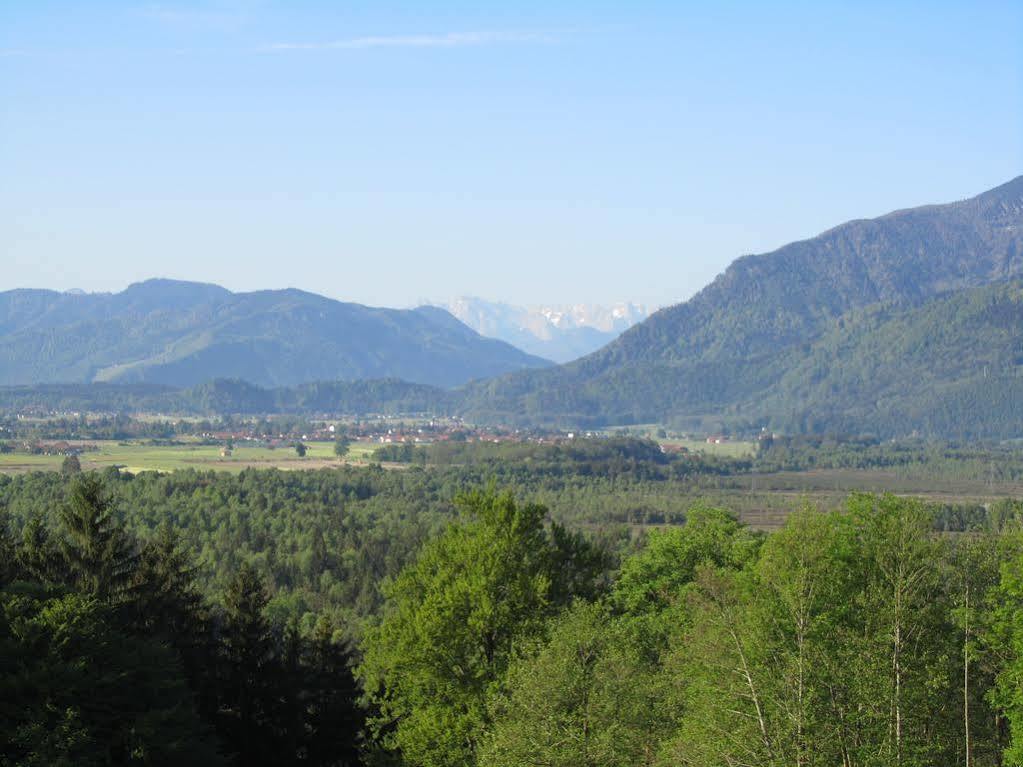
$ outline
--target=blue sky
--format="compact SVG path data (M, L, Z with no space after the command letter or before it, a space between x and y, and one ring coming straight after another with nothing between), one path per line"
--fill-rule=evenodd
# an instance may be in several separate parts
M687 298L743 253L766 251L842 222L899 208L967 197L1023 173L1023 7L1017 2L596 3L286 2L227 0L145 3L0 0L0 288L115 290L150 275L209 281L240 290L292 286L364 303L399 306L466 293L521 303L634 300L663 305Z

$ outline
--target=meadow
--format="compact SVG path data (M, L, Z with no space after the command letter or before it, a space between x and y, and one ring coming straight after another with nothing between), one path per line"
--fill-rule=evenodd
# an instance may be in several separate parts
M143 442L89 441L99 450L84 452L79 458L82 468L86 470L115 466L133 473L148 471L168 472L187 468L237 472L247 468L276 468L286 470L315 469L338 465L333 442L319 441L305 442L307 454L300 458L292 447L273 448L236 445L229 456L221 455L222 446L203 444L154 445ZM23 452L0 454L0 473L14 474L35 471L52 471L61 469L64 457L57 455L34 455ZM345 462L358 463L366 461L378 444L367 442L352 443Z
M709 442L705 440L683 439L668 439L656 439L659 443L665 446L686 448L689 452L731 458L742 458L754 456L756 450L756 443L751 441L735 441Z

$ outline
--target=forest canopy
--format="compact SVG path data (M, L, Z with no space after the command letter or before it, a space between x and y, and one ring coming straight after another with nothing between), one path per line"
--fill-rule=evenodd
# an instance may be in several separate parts
M0 480L5 530L0 540L2 755L9 764L199 764L447 765L996 765L1017 763L1023 755L1023 651L1023 506L1010 500L993 504L969 534L946 534L948 510L889 495L852 494L838 510L796 506L776 532L753 531L726 508L705 502L637 537L614 526L595 528L529 498L552 483L601 481L546 459L532 485L509 473L514 495L466 467L394 471L342 468L312 472L245 471L238 476L185 471L172 474L44 473ZM655 472L647 477L621 457L622 486L677 482ZM788 445L785 460L796 460L803 447ZM583 453L580 466L607 457Z

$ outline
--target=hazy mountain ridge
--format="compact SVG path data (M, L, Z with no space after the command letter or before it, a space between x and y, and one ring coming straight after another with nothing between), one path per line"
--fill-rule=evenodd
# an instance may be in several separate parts
M215 285L151 279L116 294L81 294L34 290L17 290L0 293L0 385L45 382L147 382L186 387L216 378L239 378L263 386L293 385L310 381L394 378L448 387L518 369L550 364L499 341L484 338L439 309L395 310L344 303L295 289L234 293Z
M874 434L882 437L1009 438L1023 433L1023 279L945 293L913 306L877 303L835 319L815 341L750 361L729 360L688 365L664 362L623 366L610 375L581 384L565 367L550 370L560 385L522 394L527 410L490 411L488 421L597 426L612 418L639 423L662 420L698 432L736 429L748 433L764 426L792 433ZM37 408L64 411L143 411L184 414L269 413L471 413L484 395L518 406L519 400L495 397L522 376L510 376L451 390L394 380L308 383L292 387L262 388L239 380L216 380L183 390L151 384L73 384L0 388L0 410L16 412Z
M649 315L647 308L641 304L624 302L608 306L593 304L540 305L520 306L473 297L463 296L439 305L482 335L503 340L532 354L559 362L567 362L588 354L611 342L623 332Z
M836 348L829 333L842 333L845 321L868 307L887 307L887 311L911 311L937 298L1023 276L1023 176L969 200L898 211L876 219L853 221L767 254L740 258L691 300L656 312L606 347L582 359L555 369L514 374L470 385L464 395L464 411L473 418L521 423L606 424L656 421L684 423L798 423L810 393L793 384L806 359L822 354L820 342ZM819 373L813 401L822 412L818 427L829 421L856 431L854 420L841 414L865 411L872 389L831 388L831 372ZM955 339L964 360L976 357L970 346L1009 336L1009 344L1020 342L1023 321ZM909 377L919 361L918 348L905 348L902 357L886 358L896 385L925 395ZM933 386L952 387L972 379L960 368L924 378Z
M7 375L7 357L27 356L45 366L57 358L89 374L74 380L161 381L180 386L190 372L215 370L203 378L244 378L265 388L257 390L239 382L217 382L170 398L191 408L227 412L268 407L331 412L350 407L453 412L479 422L581 426L660 422L698 430L774 428L789 431L1002 438L1023 436L1023 176L967 201L898 211L873 220L856 220L767 254L740 258L690 301L656 312L605 347L568 365L524 370L534 360L498 341L485 339L436 306L405 312L341 304L295 290L223 296L215 286L161 292L158 285L139 286L96 303L90 297L23 290L0 295L0 371ZM521 370L471 382L453 392L401 381L314 385L269 395L265 387L287 387L292 382L259 380L262 366L292 367L315 381L339 378L315 363L322 355L338 359L342 340L326 330L343 326L351 336L344 351L357 360L348 378L411 378L395 368L429 358L435 364L469 347L503 350ZM164 343L141 362L108 360L107 343L122 349L151 345L154 338ZM131 397L126 392L98 389L73 396ZM382 346L369 339L383 327L398 343ZM16 400L26 392L6 392Z

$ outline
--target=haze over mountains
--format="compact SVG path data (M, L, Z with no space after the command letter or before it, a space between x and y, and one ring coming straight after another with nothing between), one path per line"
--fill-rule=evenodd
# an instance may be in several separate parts
M1018 405L1023 373L1023 314L1017 284L986 290L982 287L1023 277L1023 176L971 199L898 211L876 219L851 221L808 240L793 243L768 254L742 257L690 301L659 311L598 352L559 368L514 374L470 386L462 407L473 418L527 423L537 421L582 424L666 422L705 428L768 425L796 430L917 431L966 434L972 429L1007 436L1023 434L1023 414Z
M597 350L613 340L626 330L649 315L648 309L643 305L627 302L606 306L591 304L517 306L474 297L465 296L439 304L458 319L484 336L503 340L531 354L560 363L568 362Z
M13 291L0 295L0 381L5 383L78 382L152 382L185 387L226 377L249 381L208 383L181 394L157 391L158 400L195 410L303 409L422 410L460 414L477 422L575 427L659 423L700 431L773 429L791 432L871 433L882 436L1023 437L1023 176L971 199L898 211L876 219L853 221L766 254L742 257L690 300L655 313L597 351L566 365L552 366L501 341L484 338L441 309L385 310L340 303L294 290L235 295L215 286L152 281L113 296L75 296L44 291ZM455 308L488 333L527 325L517 309L467 300ZM61 402L136 401L124 390L64 390L44 395ZM308 381L341 378L387 381L309 386ZM37 394L7 391L0 402L24 402ZM598 323L574 318L563 326L592 328ZM429 386L455 386L477 379L452 392Z
M399 378L412 382L447 387L515 370L551 364L500 341L484 338L439 308L427 307L411 310L382 309L341 302L295 289L234 293L215 285L152 279L115 294L60 293L46 290L14 290L0 293L0 383L7 385L64 382L146 382L186 387L217 378L237 378L262 386L284 386L319 380Z

